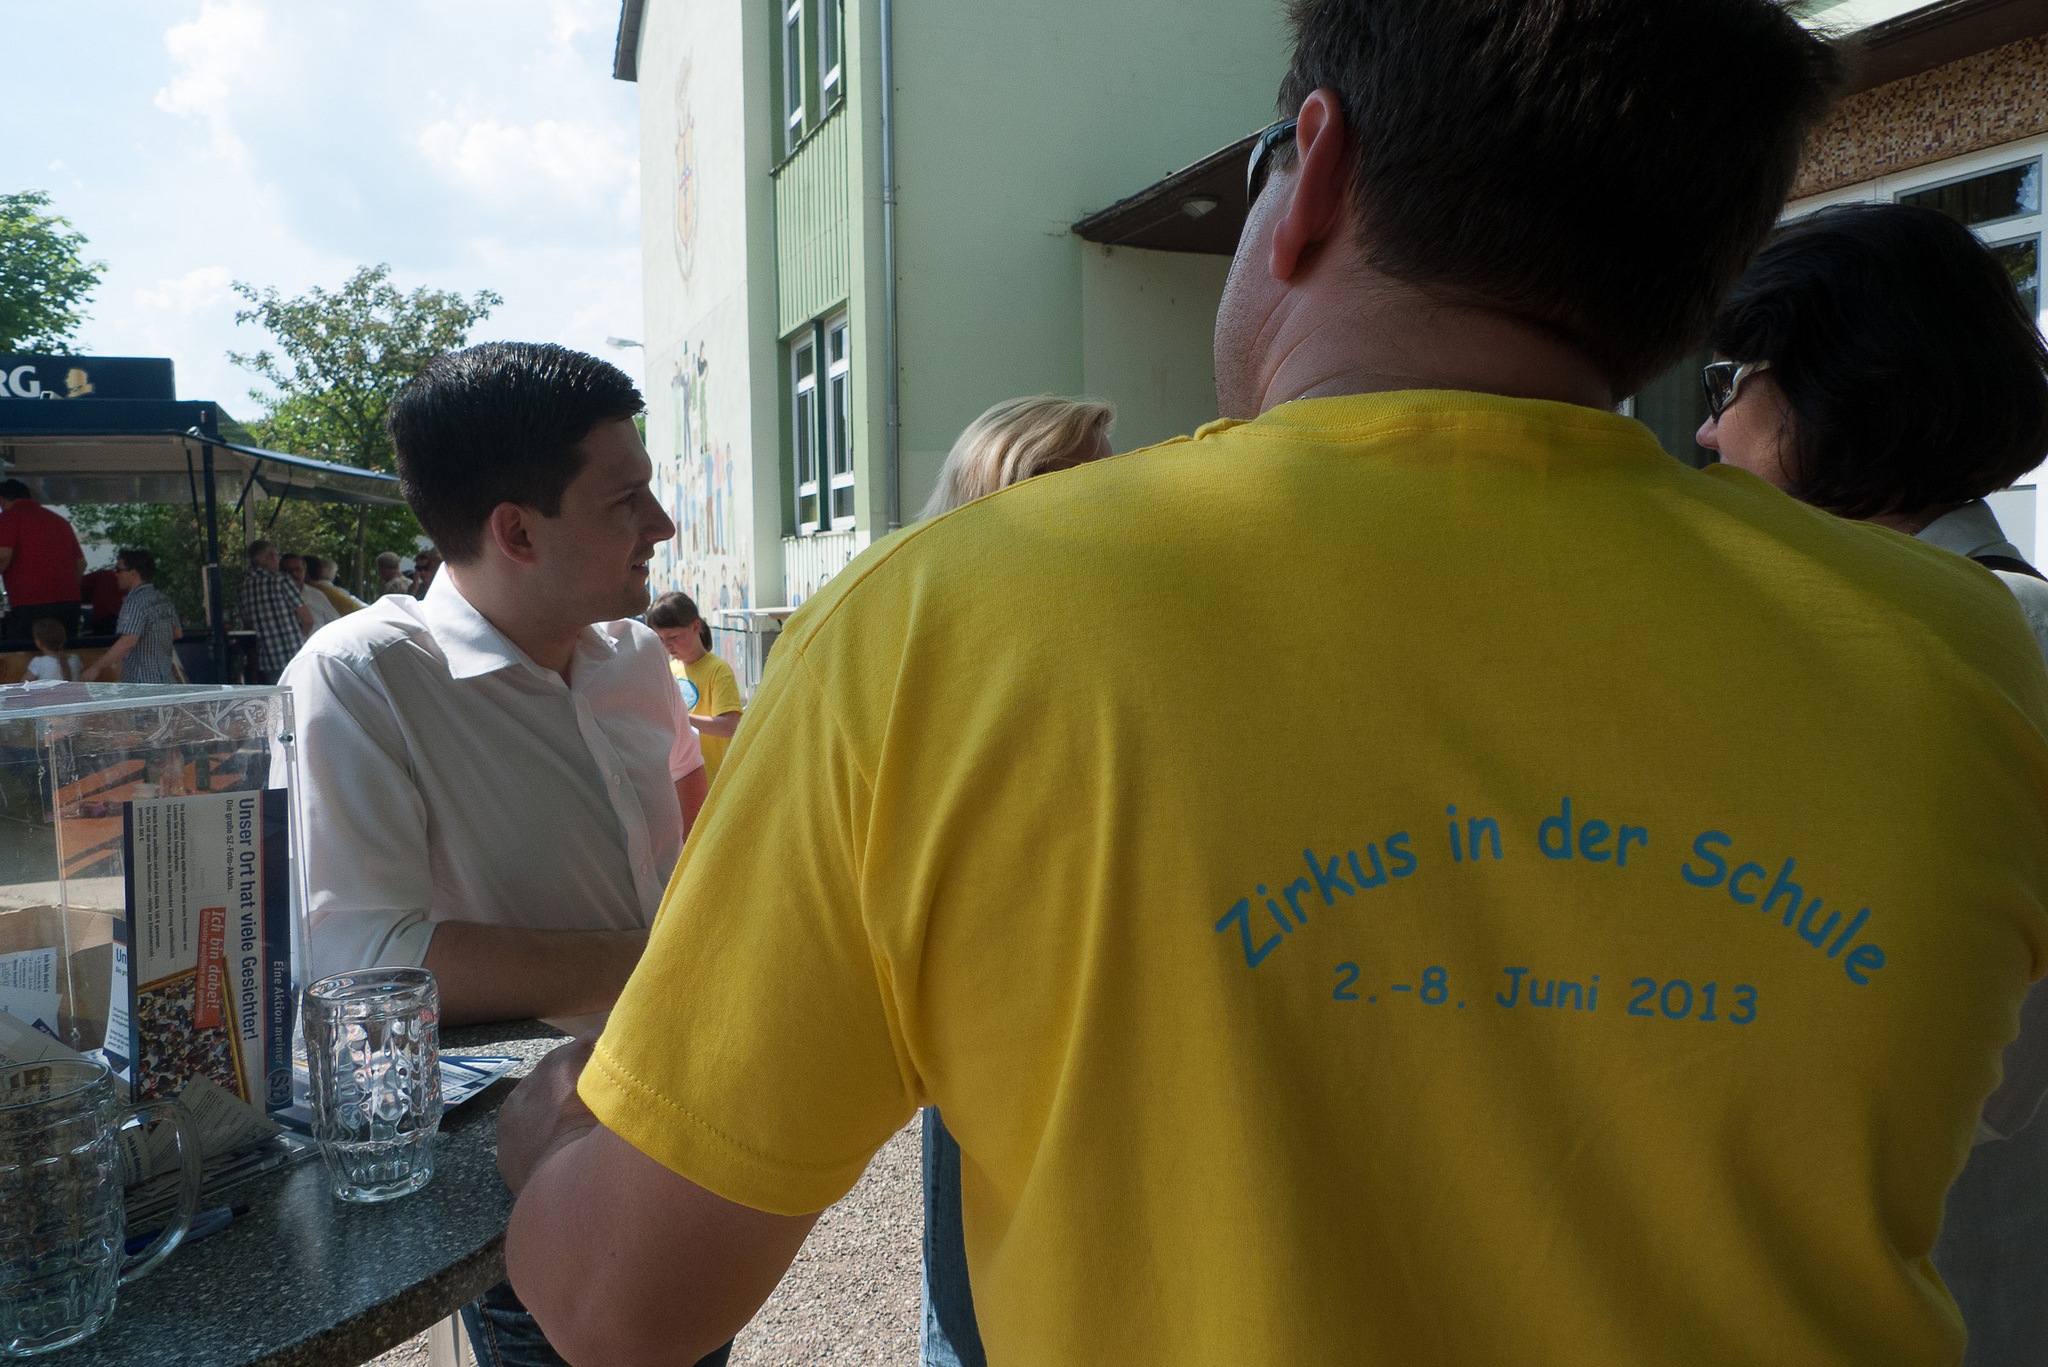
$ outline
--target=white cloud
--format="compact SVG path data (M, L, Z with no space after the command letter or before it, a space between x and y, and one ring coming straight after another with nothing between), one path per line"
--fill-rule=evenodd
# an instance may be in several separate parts
M251 72L262 70L269 59L268 16L250 0L206 0L198 19L171 27L163 40L179 72L156 96L155 105L174 116L200 119L209 126L213 154L237 166L247 162L247 149L232 123L229 106L236 84Z
M636 151L625 145L620 128L542 120L526 127L461 116L434 122L419 135L419 147L429 160L461 186L490 202L508 206L532 204L536 197L597 213L622 213L627 192L638 187Z
M230 269L221 265L194 269L179 277L160 280L154 289L137 289L134 295L136 308L150 312L190 315L216 304L226 297L232 278Z
M596 27L604 14L616 14L616 6L600 6L597 0L550 0L549 6L553 44L559 49L568 49L573 40L579 33Z

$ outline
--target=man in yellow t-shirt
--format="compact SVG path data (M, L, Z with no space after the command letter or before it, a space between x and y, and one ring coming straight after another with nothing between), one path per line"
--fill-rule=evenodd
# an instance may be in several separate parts
M557 1345L577 1361L687 1361L735 1331L768 1295L814 1221L921 1103L939 1104L959 1142L973 1301L994 1363L1956 1363L1963 1329L1927 1255L2029 985L2048 961L2048 679L2011 597L1987 574L1906 538L1807 509L1740 471L1683 468L1613 404L1682 352L1780 204L1833 59L1767 0L1331 0L1303 10L1282 107L1298 114L1253 157L1249 216L1217 322L1219 421L1186 440L1023 484L876 544L793 617L636 971L600 1040L558 1052L505 1108L500 1168L520 1196L507 1241L511 1279ZM1205 726L1219 671L1271 705L1256 748ZM1218 663L1217 633L1281 611L1295 635ZM1063 641L1059 688L1044 686L1049 638Z

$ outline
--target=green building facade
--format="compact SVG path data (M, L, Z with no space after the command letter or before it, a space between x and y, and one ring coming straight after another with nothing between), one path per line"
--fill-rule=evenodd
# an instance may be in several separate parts
M640 85L649 448L680 535L656 566L660 583L692 592L704 611L796 605L870 541L916 516L957 433L995 401L1031 393L1089 394L1116 403L1118 451L1190 431L1215 415L1210 339L1228 255L1086 242L1073 225L1269 123L1287 49L1280 6L1131 0L1116 6L1049 0L1028 7L943 5L925 1L814 0L626 0L615 73Z

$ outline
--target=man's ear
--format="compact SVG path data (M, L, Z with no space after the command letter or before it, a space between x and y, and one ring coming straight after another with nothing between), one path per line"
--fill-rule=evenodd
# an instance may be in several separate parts
M503 556L517 564L530 565L537 563L538 554L533 542L531 520L538 515L532 510L511 502L503 502L494 507L487 524L486 533L489 541Z
M1276 189L1284 190L1287 199L1273 227L1270 272L1276 281L1291 281L1319 260L1322 247L1336 234L1349 229L1348 198L1353 170L1341 105L1334 91L1320 87L1306 98L1297 116L1295 165L1291 175L1276 178Z

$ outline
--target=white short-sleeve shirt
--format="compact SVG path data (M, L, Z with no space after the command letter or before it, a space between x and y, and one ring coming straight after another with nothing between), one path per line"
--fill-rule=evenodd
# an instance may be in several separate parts
M416 965L423 961L436 921L460 920L540 930L628 930L650 926L684 840L676 782L704 762L656 635L638 621L611 622L587 629L577 643L568 681L535 663L484 618L443 573L422 601L394 594L325 628L292 660L281 681L293 689L300 758L298 812L306 836L312 977L373 965Z

